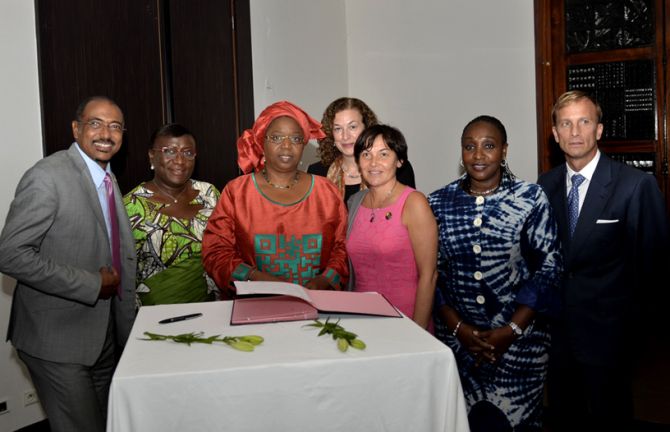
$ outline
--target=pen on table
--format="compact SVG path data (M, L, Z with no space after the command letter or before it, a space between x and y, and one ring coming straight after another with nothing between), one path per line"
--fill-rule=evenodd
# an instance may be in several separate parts
M196 318L202 316L202 313L192 313L194 314L190 314L179 316L164 319L159 321L159 324L165 324L170 323L187 320Z

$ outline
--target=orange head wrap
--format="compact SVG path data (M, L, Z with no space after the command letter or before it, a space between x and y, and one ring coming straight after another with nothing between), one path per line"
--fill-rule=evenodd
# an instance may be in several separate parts
M263 166L264 144L266 131L271 122L278 117L289 117L295 120L303 131L305 142L311 139L320 139L325 138L325 134L321 129L321 124L310 116L297 106L287 101L281 101L268 106L259 116L251 129L247 129L237 140L238 160L238 165L245 174L249 173L254 170L259 171Z

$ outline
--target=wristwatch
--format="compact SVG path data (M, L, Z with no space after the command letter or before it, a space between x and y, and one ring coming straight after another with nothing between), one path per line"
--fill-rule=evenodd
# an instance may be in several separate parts
M524 330L520 328L517 324L512 321L509 324L513 331L516 336L521 336L524 334Z

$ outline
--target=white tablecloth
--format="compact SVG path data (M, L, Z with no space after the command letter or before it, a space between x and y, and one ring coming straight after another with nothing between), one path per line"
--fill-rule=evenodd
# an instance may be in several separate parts
M307 321L239 326L229 325L232 301L193 304L142 307L112 382L110 394L107 430L111 432L148 431L289 431L293 432L312 431L419 432L468 431L466 408L454 358L451 350L408 319L352 316L342 316L341 324L367 343L367 348L362 351L350 348L346 353L340 352L330 336L317 337L318 330L304 326ZM237 351L222 343L185 345L167 341L140 341L144 331L172 335L202 330L206 336L218 334L232 336L254 334L263 336L266 340L252 352ZM160 326L157 322L164 318L202 311L204 317Z

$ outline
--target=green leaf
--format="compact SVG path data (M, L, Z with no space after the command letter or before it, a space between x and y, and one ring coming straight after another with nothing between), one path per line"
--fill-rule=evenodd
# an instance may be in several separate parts
M253 345L257 345L261 344L264 340L264 338L260 336L254 335L250 335L246 336L241 336L237 338L242 341L247 342Z
M366 348L366 345L362 340L358 339L354 339L349 342L352 347L357 349L362 350Z
M213 344L215 342L221 342L241 351L253 351L256 345L260 344L264 341L263 337L255 335L249 335L234 337L227 336L222 338L218 335L203 337L203 332L198 332L186 333L178 335L164 335L148 332L143 333L149 338L143 338L139 340L171 340L177 343L183 343L190 346L193 343Z
M340 324L339 326L340 318L335 322L330 322L330 317L327 318L324 324L315 319L315 323L306 325L312 327L321 328L317 336L321 336L325 334L330 334L337 343L338 349L343 352L347 351L348 347L351 346L358 349L365 349L366 347L365 343L357 338L357 334L347 331Z
M227 342L230 346L236 349L241 351L245 351L249 352L254 351L255 347L254 345L248 342L237 340L233 341Z
M202 343L211 344L214 342L219 340L219 335L213 335L215 336L211 336L202 340Z
M149 337L148 339L141 339L144 340L165 340L171 337L167 336L166 336L145 331L144 334L145 335Z
M171 337L173 341L181 343L185 343L189 345L192 343L197 341L199 334L191 333L185 333L187 334L182 334L175 336Z

